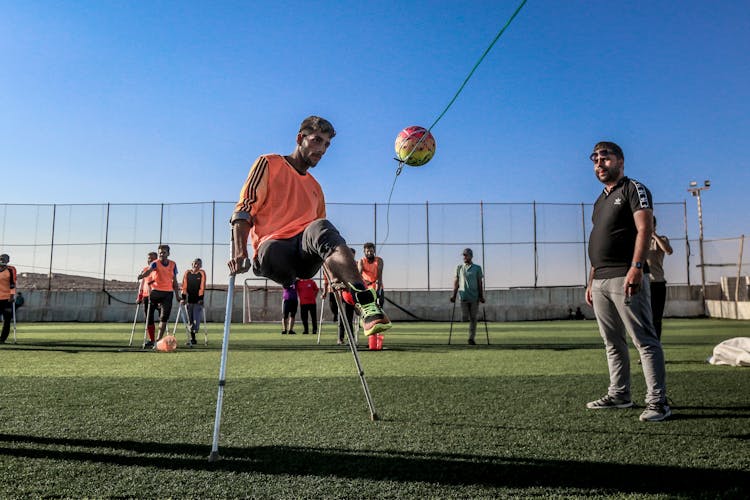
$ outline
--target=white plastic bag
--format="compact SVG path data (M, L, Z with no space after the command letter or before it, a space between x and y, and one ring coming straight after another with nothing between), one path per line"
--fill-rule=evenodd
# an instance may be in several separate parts
M750 366L750 337L738 337L726 340L715 346L712 356L707 360L710 364L717 365L744 366Z

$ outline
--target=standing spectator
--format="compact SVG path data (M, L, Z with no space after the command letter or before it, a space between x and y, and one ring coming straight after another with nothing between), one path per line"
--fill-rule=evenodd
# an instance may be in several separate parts
M673 254L673 250L667 237L656 233L656 217L653 218L654 230L650 242L646 261L650 272L651 309L652 308L653 321L657 336L660 341L662 330L662 321L666 299L666 283L663 265L664 256Z
M15 300L16 286L16 272L14 267L8 265L10 258L6 253L0 256L0 312L2 316L3 323L2 330L0 334L0 343L5 343L9 335L11 326L13 319L13 305Z
M346 242L334 225L326 219L325 198L321 187L309 171L322 159L336 134L331 122L316 116L310 116L301 123L296 138L296 147L290 155L284 156L273 154L261 155L254 163L240 192L240 198L231 219L233 239L233 259L227 264L232 274L247 272L252 267L255 275L264 276L288 288L298 278L312 278L324 264L332 280L342 283L344 300L357 307L363 317L363 326L366 336L391 329L391 322L378 305L375 291L365 287ZM252 264L248 256L248 241L251 237L254 254Z
M375 289L377 297L378 304L382 309L384 302L384 298L383 281L382 277L383 273L383 262L382 258L376 255L375 245L371 242L366 242L363 247L364 253L364 257L357 262L358 269L363 279L365 285L369 288Z
M607 395L586 404L588 409L615 409L632 407L630 362L626 333L630 336L640 355L647 390L646 408L639 417L644 423L661 421L671 416L671 409L667 404L665 367L663 350L653 325L646 260L649 244L653 230L652 196L645 185L624 176L624 154L617 144L610 142L599 142L589 157L593 163L595 176L606 187L594 204L592 219L593 225L589 241L590 275L586 293L586 302L593 306L601 336L604 341L610 380Z
M326 274L323 275L324 280L324 284L321 293L321 298L326 298L329 302L329 307L332 313L332 321L336 323L338 322L338 308L333 289L330 283Z
M283 288L282 301L282 334L288 334L293 335L297 333L293 329L298 306L298 298L295 285L294 283Z
M147 256L147 266L143 268L141 272L138 276L139 283L139 287L137 299L137 303L142 303L144 307L144 314L146 322L146 329L149 340L145 343L144 348L153 348L155 344L155 317L156 307L150 304L149 298L151 291L151 285L152 279L143 278L146 274L150 274L151 264L158 259L158 254L155 252L149 252Z
M476 345L475 341L478 312L478 305L485 302L483 283L483 275L481 266L472 263L473 255L473 251L469 248L465 248L462 255L464 263L457 266L454 280L453 293L449 300L454 303L458 292L461 301L462 321L469 321L469 333L468 344L472 345Z
M192 268L184 273L182 284L181 304L186 304L187 313L190 326L190 337L189 345L193 345L197 344L196 335L200 329L201 322L203 321L203 310L205 287L207 281L205 272L202 268L202 259L196 258L192 263Z
M296 290L298 295L301 319L303 324L303 334L309 334L308 321L308 315L311 315L312 327L312 331L313 335L317 335L318 327L316 318L317 314L316 302L319 288L313 279L301 279L296 281Z
M179 285L177 281L178 270L175 262L168 259L170 252L170 246L163 244L158 246L158 259L150 264L149 269L140 275L141 279L151 279L151 291L149 297L149 301L152 307L157 306L160 311L160 320L157 341L162 339L167 329L172 307L174 296L180 294Z

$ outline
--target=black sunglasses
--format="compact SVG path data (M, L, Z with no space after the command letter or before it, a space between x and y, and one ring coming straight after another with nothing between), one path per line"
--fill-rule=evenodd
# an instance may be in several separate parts
M614 151L606 149L602 149L594 152L589 157L592 162L596 162L600 158L604 159L608 159L612 156L617 157L617 155Z

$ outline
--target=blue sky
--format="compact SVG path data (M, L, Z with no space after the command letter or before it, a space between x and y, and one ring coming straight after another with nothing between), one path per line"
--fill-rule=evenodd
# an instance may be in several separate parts
M234 201L254 157L264 152L290 153L300 119L314 113L331 119L339 132L330 150L314 171L331 202L386 203L395 172L393 144L397 132L407 125L430 125L443 110L489 44L520 1L280 1L0 1L0 166L6 186L0 203L116 203ZM406 168L396 183L392 202L592 202L601 189L587 158L593 144L602 139L617 141L626 152L626 173L650 186L656 201L683 201L690 180L712 179L712 189L703 196L706 237L736 236L750 231L747 203L750 137L750 7L746 1L630 1L626 2L530 0L478 69L458 99L433 130L437 143L436 157L423 168ZM697 228L695 203L688 199L690 232Z

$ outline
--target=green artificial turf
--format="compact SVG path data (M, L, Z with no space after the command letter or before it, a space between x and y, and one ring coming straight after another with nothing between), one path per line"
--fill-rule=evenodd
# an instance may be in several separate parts
M0 497L190 497L485 498L537 496L704 497L746 497L750 476L750 369L707 365L713 345L727 338L747 335L747 323L717 320L666 320L664 334L669 393L675 415L667 422L643 424L637 420L641 409L587 411L584 404L605 394L608 380L603 348L594 321L489 323L490 346L481 323L475 347L466 344L466 324L456 323L448 346L448 323L401 323L385 336L384 351L367 351L365 339L360 339L360 357L380 420L371 421L352 355L346 346L336 346L333 325L325 324L320 345L312 335L281 336L277 324L233 325L225 388L219 462L208 463L216 404L222 325L209 324L209 346L181 347L174 354L141 351L142 329L135 333L134 347L128 347L130 324L19 324L18 343L0 346ZM633 399L641 404L645 388L639 365L633 364Z

